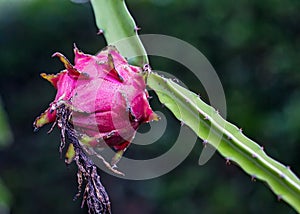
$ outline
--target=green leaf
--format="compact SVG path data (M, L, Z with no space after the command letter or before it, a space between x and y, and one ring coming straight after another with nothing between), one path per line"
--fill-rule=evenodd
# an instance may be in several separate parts
M232 161L236 163L246 172L252 176L252 178L256 178L266 182L279 199L283 199L287 202L300 213L300 182L296 175L286 166L273 159L266 154L262 147L250 139L245 136L239 128L224 120L214 108L208 105L201 100L198 95L177 84L171 80L162 77L155 73L150 73L148 77L147 83L157 94L161 102L172 111L176 118L187 125L202 139L209 143L216 148L221 155L225 157L228 161Z

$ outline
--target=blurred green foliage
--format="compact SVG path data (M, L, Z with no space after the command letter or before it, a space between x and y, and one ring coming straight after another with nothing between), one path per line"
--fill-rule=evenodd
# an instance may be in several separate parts
M8 145L12 142L12 134L9 125L7 121L7 116L2 104L1 97L0 98L0 148L1 148Z
M3 107L3 105L0 96L0 149L4 148L9 145L12 141L12 134L8 124L6 113ZM11 200L11 196L9 191L3 183L0 177L0 213L3 214L9 213L10 206Z
M10 211L11 196L9 191L3 183L1 179L0 180L0 213L3 214L8 214Z
M244 132L262 145L270 155L288 165L299 175L300 123L300 59L300 1L294 0L281 1L277 0L253 1L242 0L238 1L198 0L174 1L144 0L138 1L128 0L128 5L143 33L165 34L177 37L190 43L204 53L216 70L222 82L226 94L228 110L228 120L243 128ZM46 135L47 127L34 135L32 128L33 119L47 108L55 93L52 86L38 76L40 72L55 73L64 68L58 60L49 58L53 52L60 51L72 60L72 48L74 41L79 48L88 53L95 53L105 46L103 37L95 35L97 31L90 4L75 4L68 0L14 1L0 3L0 63L1 67L0 90L14 136L14 144L0 152L0 176L12 194L12 213L86 213L86 209L80 209L80 200L73 202L72 198L76 193L76 168L72 166L66 168L58 153L59 136L56 129L51 135ZM111 196L113 213L187 213L296 213L293 209L283 202L278 202L276 197L262 182L251 182L251 178L234 165L227 166L224 159L217 154L204 166L197 166L198 159L202 146L199 140L192 153L181 165L171 172L159 178L143 181L127 181L102 173L102 181ZM127 152L128 156L141 158L159 155L172 146L172 142L179 127L172 115L158 103L152 100L155 109L163 109L168 117L168 130L160 141L148 146L140 146L132 145ZM191 73L182 66L164 59L152 57L152 67L172 73L188 85L190 89L206 97L205 93Z

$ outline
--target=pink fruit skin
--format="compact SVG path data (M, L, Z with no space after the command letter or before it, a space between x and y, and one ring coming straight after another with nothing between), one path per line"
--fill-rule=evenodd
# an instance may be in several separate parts
M66 69L55 75L40 74L46 79L57 89L57 93L53 102L51 102L49 108L36 119L33 126L37 129L48 123L53 123L56 119L56 109L60 102L69 106L72 110L71 122L76 130L79 134L78 138L88 145L94 147L104 147L106 143L110 147L118 151L126 149L134 137L137 129L141 124L158 119L157 115L153 112L149 104L145 81L140 67L129 65L128 63L113 46L108 46L95 56L82 53L76 47L74 48L75 60L74 67L61 53L55 53L54 56L58 56L65 65Z

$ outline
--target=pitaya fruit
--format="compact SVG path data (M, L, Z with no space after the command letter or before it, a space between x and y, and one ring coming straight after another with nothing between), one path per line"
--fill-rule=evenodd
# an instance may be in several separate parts
M158 116L153 112L149 104L143 70L142 68L130 65L119 53L115 47L111 46L107 47L95 56L86 54L78 50L76 46L74 47L75 61L74 67L61 53L56 53L52 56L57 56L63 62L66 69L57 74L41 74L42 77L47 80L57 89L57 93L53 102L51 102L49 108L36 119L34 123L34 128L37 129L48 123L57 122L61 129L65 128L63 124L57 119L57 108L62 105L69 108L71 112L67 121L73 125L78 141L83 145L90 147L98 147L102 148L106 145L115 150L117 154L113 160L113 165L117 162L133 139L137 129L142 123L146 123L153 120L157 120ZM68 162L72 161L72 155L68 158ZM69 156L75 152L70 151Z

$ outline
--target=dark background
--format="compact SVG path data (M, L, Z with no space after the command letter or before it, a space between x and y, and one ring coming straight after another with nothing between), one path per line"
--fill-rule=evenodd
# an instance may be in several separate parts
M192 0L178 1L143 0L137 1L131 0L127 2L143 34L153 33L170 35L188 42L199 49L209 60L217 72L225 90L228 112L228 120L243 128L244 132L263 146L271 156L291 167L298 175L300 171L299 143L300 139L300 12L300 1L296 0L254 0L250 1ZM77 190L75 166L66 167L58 152L59 139L58 130L47 136L48 126L33 134L32 122L47 106L55 94L55 90L45 81L38 76L40 72L55 73L63 68L59 61L50 57L56 51L62 52L71 60L73 56L72 49L74 41L84 52L95 53L105 46L103 37L95 35L97 31L90 4L76 4L66 0L0 1L0 92L14 137L14 143L0 151L0 176L11 194L10 207L13 214L56 213L87 213L86 208L80 209L81 200L71 201ZM110 195L114 213L189 213L296 213L284 202L278 202L276 197L263 182L251 182L251 178L235 165L227 166L224 159L217 152L205 166L199 166L197 162L202 147L200 139L191 154L181 165L171 172L158 178L144 181L130 181L117 178L101 172L102 181ZM127 155L142 157L158 155L172 146L170 139L175 136L179 126L175 119L170 116L171 126L160 141L152 145L142 147L134 146L130 147ZM153 58L152 67L172 73L185 82L195 92L205 94L184 68L166 60ZM151 101L154 108L158 110L161 106L155 99Z

